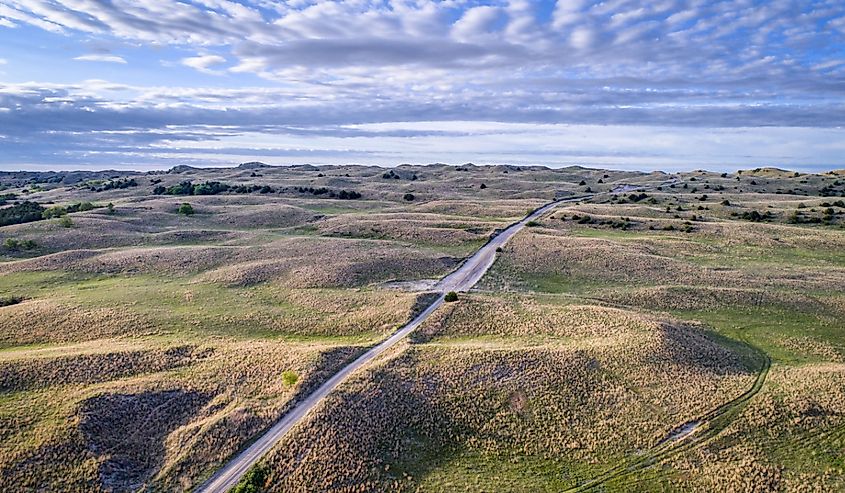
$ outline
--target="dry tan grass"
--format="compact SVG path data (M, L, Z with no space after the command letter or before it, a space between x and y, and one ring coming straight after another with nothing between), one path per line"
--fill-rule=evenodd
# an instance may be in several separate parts
M671 461L671 465L684 473L683 487L692 491L776 491L817 492L840 491L845 485L845 469L829 465L831 459L841 458L845 440L845 365L827 363L793 367L774 367L765 387L713 445L696 450Z
M715 309L727 306L748 306L752 307L769 306L787 306L799 310L821 310L833 308L830 303L807 295L747 288L692 286L658 286L633 289L602 290L596 295L602 299L625 305L661 310L694 310Z
M436 214L369 214L365 215L347 215L331 218L317 224L321 233L338 236L380 238L407 242L437 245L459 245L470 242L485 241L501 223L477 221L448 219Z
M455 447L473 450L486 456L506 458L515 453L554 461L564 454L570 459L588 462L605 460L613 454L648 447L666 435L669 430L723 400L739 394L752 378L734 354L712 342L695 328L671 326L654 319L616 310L582 306L564 307L535 304L526 299L504 301L484 296L465 297L446 308L421 331L433 342L414 346L360 376L330 398L317 415L275 449L267 460L271 470L270 491L369 491L414 489L419 478L406 476L408 464L418 453L430 458ZM553 335L567 338L520 344L529 335L546 336ZM509 335L512 339L455 340L467 336ZM413 463L414 473L436 465Z
M665 236L655 233L654 238L632 240L567 236L556 231L544 230L521 234L512 240L489 276L482 285L489 289L508 287L520 287L524 279L559 276L576 281L642 284L665 284L722 287L726 279L730 278L732 286L755 290L761 286L802 290L824 290L845 284L845 268L825 262L804 265L782 261L765 262L760 252L750 250L745 254L735 253L731 242L715 243L688 241L683 237ZM813 243L813 248L820 251L837 251L834 242L822 247ZM801 248L810 248L805 243Z
M50 342L59 342L80 341L119 336L135 336L156 333L156 328L145 318L129 311L115 308L102 308L86 309L70 304L59 303L51 300L32 300L0 309L0 344L8 346Z
M270 280L280 280L291 286L304 287L359 286L394 279L408 279L438 277L447 273L457 264L457 259L379 241L338 239L330 238L293 238L278 240L265 246L240 251L236 260L229 261L227 266L209 272L200 279L230 285L249 285Z
M155 483L154 488L172 491L187 489L279 416L292 398L317 384L360 351L356 348L319 344L297 344L269 342L225 342L194 348L171 347L144 351L66 356L4 366L4 382L13 376L18 389L28 375L31 390L19 390L0 402L0 421L3 441L0 450L0 487L5 491L33 490L92 491L131 491ZM293 371L299 378L293 386L285 384L281 377L282 371ZM22 414L16 407L25 405L31 412ZM38 372L36 366L49 371Z

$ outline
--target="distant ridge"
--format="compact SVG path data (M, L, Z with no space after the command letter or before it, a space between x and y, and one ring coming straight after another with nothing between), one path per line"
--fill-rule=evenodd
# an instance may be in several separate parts
M77 170L73 171L0 171L0 179L11 184L20 185L24 184L30 181L42 183L60 183L66 185L71 185L92 180L105 180L117 178L124 176L141 174L143 172L133 171L105 170L98 171Z
M172 174L176 174L193 171L199 170L203 168L201 168L185 165L177 165L167 171L167 173Z
M236 168L243 169L253 169L268 168L273 167L267 164L257 161L253 161L239 164Z

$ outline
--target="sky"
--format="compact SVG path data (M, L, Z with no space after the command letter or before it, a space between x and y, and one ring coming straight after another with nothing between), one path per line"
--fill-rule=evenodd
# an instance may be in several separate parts
M438 0L0 0L0 169L160 169L177 165L224 166L256 160L272 164L341 164L462 163L600 167L668 171L704 168L718 171L770 165L811 172L845 167L845 3L841 0Z

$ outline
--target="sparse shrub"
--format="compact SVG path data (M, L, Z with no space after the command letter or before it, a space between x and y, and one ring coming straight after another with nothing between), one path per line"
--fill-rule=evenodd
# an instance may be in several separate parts
M60 226L64 227L65 228L71 228L74 224L73 220L69 217L69 216L65 215L60 217L58 222Z
M58 206L53 206L46 209L42 212L42 219L49 219L56 218L66 215L67 211L64 207Z
M249 469L236 486L232 489L232 493L261 493L265 490L268 473L266 466L256 465Z
M452 291L450 291L445 295L444 300L444 301L449 302L454 302L458 301L458 296L456 292Z
M193 215L195 212L191 204L186 202L179 205L178 210L177 208L177 213L180 214L187 216Z
M487 188L486 184L482 183L481 182L480 189L485 189Z
M282 373L282 381L285 385L289 387L295 385L299 378L297 373L291 370L287 370Z
M497 247L495 251L498 253L502 253L503 251L504 250L500 247Z
M725 199L726 200L721 201L721 205L724 206L730 206L731 204L729 200Z
M100 192L115 189L124 189L138 186L137 182L134 178L128 179L124 178L124 179L111 180L102 183L96 182L89 182L89 190L93 192Z
M7 238L4 242L4 247L5 249L14 251L19 249L20 247L20 241L14 238Z
M5 296L0 298L0 307L11 306L22 302L25 298L18 296Z
M403 199L406 201L413 201L415 200L415 196L414 195L410 193L406 193L405 195L404 193Z
M742 213L740 217L745 220L756 222L766 221L771 219L772 215L770 211L766 211L766 212L762 214L755 210L747 211Z
M106 207L107 207L107 213L110 214L110 215L115 213L115 208L113 203L109 202Z
M532 220L526 223L526 227L536 227L541 226L541 223Z
M343 200L353 200L361 198L363 196L359 192L355 191L350 191L342 190L337 193L337 198ZM334 192L330 192L330 196L333 196Z

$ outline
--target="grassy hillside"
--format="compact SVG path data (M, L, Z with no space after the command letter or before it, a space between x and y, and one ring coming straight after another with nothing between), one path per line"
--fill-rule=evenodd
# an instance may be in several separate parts
M674 174L504 166L296 167L245 166L219 170L178 167L166 173L0 174L5 208L29 202L50 213L0 228L0 487L5 491L183 491L193 488L280 416L295 401L419 310L421 293L504 227L552 198L599 192L591 198L558 207L512 239L476 290L443 307L404 344L346 383L263 460L267 491L382 491L387 490L556 491L587 486L614 491L842 490L845 449L845 294L845 174L810 175L765 168L732 174L697 172Z

